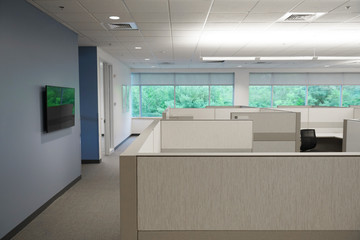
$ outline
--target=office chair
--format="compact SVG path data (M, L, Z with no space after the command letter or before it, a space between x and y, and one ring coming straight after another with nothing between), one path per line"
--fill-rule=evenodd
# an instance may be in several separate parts
M307 151L312 149L315 148L315 147L317 143L315 131L315 129L303 129L300 131L301 135L301 145L300 149L303 153L303 151Z

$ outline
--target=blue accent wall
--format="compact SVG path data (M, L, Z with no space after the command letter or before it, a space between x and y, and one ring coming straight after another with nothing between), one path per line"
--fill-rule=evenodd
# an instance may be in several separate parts
M99 160L99 146L98 103L98 86L97 59L97 47L79 47L79 66L80 88L80 93L81 137L81 150L82 160Z
M1 155L0 166L0 239L4 236L65 187L81 175L80 115L78 49L78 35L40 11L24 0L0 0L0 134L0 151ZM50 133L45 133L43 123L43 92L45 85L51 85L75 88L75 126Z

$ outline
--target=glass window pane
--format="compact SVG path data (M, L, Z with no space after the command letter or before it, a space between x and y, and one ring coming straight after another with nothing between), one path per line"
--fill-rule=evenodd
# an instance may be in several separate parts
M322 85L318 85L316 86L309 86L308 89L308 105L319 106L339 106L340 104L340 86Z
M139 111L139 98L140 100L139 88L141 87L137 86L132 86L131 88L132 104L132 117L138 117L140 116Z
M210 105L213 106L232 106L233 104L233 86L210 86Z
M342 94L343 92L343 102L342 106L347 107L351 105L360 105L360 86L358 85L352 85L354 86L349 85L345 85L344 84Z
M208 106L209 96L209 86L177 86L176 89L176 107L179 108L203 108L207 106Z
M306 86L273 86L273 107L282 106L288 106L305 105L306 91Z
M256 107L271 107L271 86L249 86L249 106Z
M160 117L165 109L169 106L174 108L174 87L172 86L142 86L141 90L142 98L142 105L141 103L142 111L142 116L145 117Z

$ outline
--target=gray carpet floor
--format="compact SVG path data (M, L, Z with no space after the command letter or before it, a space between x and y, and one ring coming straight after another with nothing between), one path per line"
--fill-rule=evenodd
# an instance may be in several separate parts
M134 141L136 137L131 137L125 142L110 156L104 156L100 164L88 164L82 165L82 179L55 201L44 211L13 238L13 240L120 240L120 217L119 168L119 155Z

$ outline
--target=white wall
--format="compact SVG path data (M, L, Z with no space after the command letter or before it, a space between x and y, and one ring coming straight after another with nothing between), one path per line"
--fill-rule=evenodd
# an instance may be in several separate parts
M98 54L99 62L101 60L108 63L112 65L113 69L113 91L114 105L113 103L114 111L114 145L115 147L123 141L129 136L131 135L131 109L126 113L122 113L122 85L126 84L127 85L131 85L131 73L129 68L122 64L122 63L100 48L98 48Z

